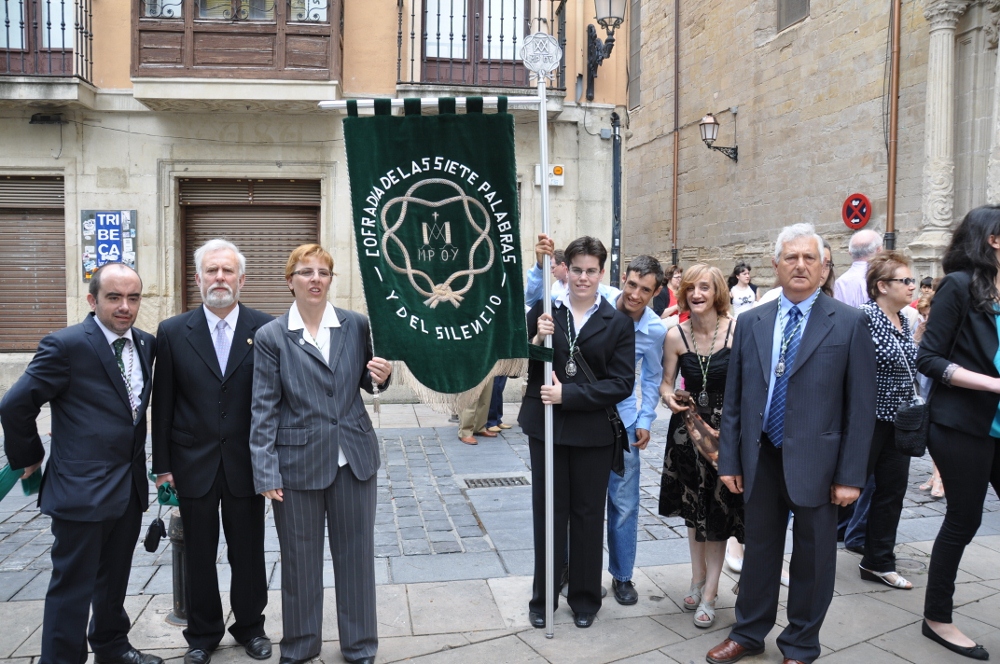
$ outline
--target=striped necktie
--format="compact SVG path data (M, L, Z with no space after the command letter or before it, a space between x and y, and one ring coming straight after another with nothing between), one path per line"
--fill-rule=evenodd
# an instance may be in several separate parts
M793 306L790 310L784 327L781 345L785 348L784 357L784 371L779 375L775 377L769 413L765 431L774 446L780 448L783 443L784 422L785 416L788 381L801 340L801 329L798 324L802 314L797 306Z

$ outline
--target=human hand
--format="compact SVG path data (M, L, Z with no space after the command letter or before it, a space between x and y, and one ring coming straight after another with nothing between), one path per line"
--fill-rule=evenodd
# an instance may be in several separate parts
M742 475L737 475L735 476L720 476L720 480L724 483L731 493L738 494L742 494L744 490L743 487L743 479Z
M636 442L631 444L634 447L640 450L645 450L650 440L650 434L649 430L636 428Z
M167 483L173 484L173 478L172 473L165 473L167 474L157 475L155 482L155 487L158 489L162 484Z
M549 238L547 234L542 233L538 235L538 241L535 246L536 262L537 266L541 269L545 255L552 256L554 255L554 241Z
M553 386L542 386L540 389L542 402L546 405L562 404L562 385L559 381L554 371L553 370L552 375Z
M40 461L24 469L21 479L26 479L30 477L33 473L41 467L43 461Z
M283 502L283 491L279 488L280 489L269 490L262 493L263 496L273 501Z
M861 488L835 484L831 485L831 502L836 505L843 507L850 505L857 500L861 492Z
M682 404L678 399L674 391L665 391L661 393L661 399L666 406L674 413L680 413L688 410L688 406Z
M380 357L373 357L367 364L367 368L370 372L373 383L378 384L384 383L389 377L392 371L392 366L390 362Z
M545 336L551 336L554 332L554 322L551 315L542 313L539 317L537 323L537 332L534 341L535 345L543 345Z

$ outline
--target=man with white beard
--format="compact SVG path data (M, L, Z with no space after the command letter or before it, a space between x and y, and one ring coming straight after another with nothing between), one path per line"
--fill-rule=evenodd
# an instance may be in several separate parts
M163 355L158 354L153 384L152 409L153 470L157 475L157 487L169 481L176 487L184 529L187 556L186 577L188 624L184 632L188 645L184 664L207 664L225 634L226 621L222 609L216 568L220 506L231 571L231 604L235 623L228 630L253 659L267 659L272 655L271 643L264 631L264 609L268 600L264 555L264 499L254 488L249 446L254 359L253 340L256 331L273 317L240 304L239 295L245 281L245 258L233 243L213 238L194 253L197 280L204 305L161 322L157 334L158 344L162 343Z

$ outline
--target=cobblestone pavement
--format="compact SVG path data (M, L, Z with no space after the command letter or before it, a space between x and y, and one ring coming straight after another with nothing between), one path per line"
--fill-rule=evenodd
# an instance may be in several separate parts
M645 652L636 662L703 662L701 655L679 660L676 648L664 646L685 639L706 650L720 634L703 635L678 608L690 575L685 527L679 518L664 519L657 514L660 473L667 429L667 412L653 426L653 440L642 456L641 505L636 581L643 599L636 609L607 602L601 614L605 626L628 618L628 634L644 626L661 635L647 643L640 636L624 642L602 628L587 632L571 631L573 657L550 650L539 632L525 628L532 562L529 462L526 438L517 427L468 447L457 439L456 427L424 407L392 405L375 418L384 460L377 479L376 554L382 662L426 655L429 661L459 661L446 654L454 649L484 661L616 661ZM40 642L41 607L51 570L49 521L17 487L0 504L0 624L0 662L32 662ZM938 650L928 650L918 636L915 654L902 655L917 632L921 599L916 592L883 591L857 579L855 554L840 552L836 604L824 629L824 653L853 654L840 662L948 662ZM138 542L129 586L127 611L134 617L133 642L168 657L184 655L179 631L162 620L172 607L172 550L163 543L156 553L147 553ZM1000 545L1000 503L991 489L972 561L973 571L960 573L959 604L968 604L981 635L1000 649L1000 619L982 617L1000 606L1000 572L992 572ZM916 489L930 474L930 459L916 459L911 465L910 481L897 538L901 566L920 589L925 582L924 567L947 503ZM269 510L265 543L271 594L268 612L271 636L280 633L280 551ZM725 587L720 597L719 626L731 625L733 597ZM869 622L877 623L888 610L895 636L885 645L889 629L872 632ZM230 585L224 543L219 550L220 586ZM328 642L321 661L340 662L335 640ZM231 644L214 661L245 661ZM516 405L507 404L506 421L516 421ZM562 625L572 619L563 606L556 618ZM323 585L333 587L332 569L328 563ZM145 514L143 529L156 514L155 508ZM335 623L329 623L326 638L336 637ZM624 649L608 651L612 641ZM593 641L600 633L608 643Z

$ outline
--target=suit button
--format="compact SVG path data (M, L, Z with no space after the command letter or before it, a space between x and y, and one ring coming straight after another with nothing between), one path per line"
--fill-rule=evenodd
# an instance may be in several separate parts
M224 412L222 412L221 415L222 418L226 418L226 413Z
M225 444L227 442L226 438L222 438L221 440L221 444Z
M335 394L331 391L327 391L327 393L326 393L328 397L333 397L334 395Z
M337 419L333 418L331 421L333 425L337 425L338 423Z
M221 389L222 392L227 392L228 387L225 385L223 385Z

